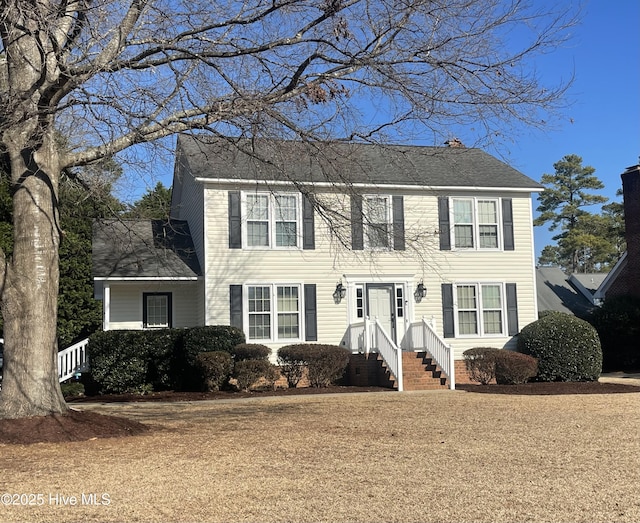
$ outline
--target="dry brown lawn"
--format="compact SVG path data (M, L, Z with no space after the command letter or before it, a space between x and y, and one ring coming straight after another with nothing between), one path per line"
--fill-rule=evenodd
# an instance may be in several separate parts
M57 444L0 445L0 485L4 503L0 508L0 521L285 522L640 522L640 393L548 396L489 395L458 391L375 393L258 398L253 400L177 403L84 404L80 408L132 418L154 426L155 430L139 436ZM7 494L33 494L33 506L6 506ZM86 504L91 493L103 504Z

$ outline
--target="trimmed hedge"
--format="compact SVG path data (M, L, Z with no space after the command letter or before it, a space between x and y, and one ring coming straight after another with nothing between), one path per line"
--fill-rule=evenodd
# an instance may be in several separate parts
M217 391L228 381L233 369L233 361L232 357L228 352L222 351L215 351L211 352L202 352L197 355L197 364L202 373L204 388L209 391Z
M240 343L233 348L231 352L234 361L255 360L267 360L271 352L270 348L261 344Z
M596 329L601 341L603 356L603 368L608 371L631 370L640 369L640 345L638 341L640 337L640 298L633 296L621 296L606 299L602 306L593 310L587 319Z
M518 351L532 356L538 359L538 368L537 379L541 381L596 381L602 372L602 351L597 331L592 325L585 321L568 314L558 312L554 312L524 327L518 337Z
M476 381L484 385L488 384L496 377L495 374L496 367L495 362L497 353L501 352L500 349L489 347L477 347L463 351L463 357L465 362L465 366L471 380Z
M223 326L209 326L186 329L126 330L99 332L90 337L88 352L92 379L97 383L97 389L103 393L147 392L151 390L203 390L203 373L197 362L198 353L221 350L231 354L233 347L245 341L243 332L235 327Z
M233 372L233 376L237 381L238 388L246 391L260 380L262 381L261 385L269 388L273 388L275 382L280 376L278 369L267 360L253 359L236 361Z
M499 351L494 355L495 369L495 378L497 384L521 384L526 382L537 375L538 367L537 359L532 356L504 349Z
M294 382L296 386L301 376L301 367L306 366L308 370L308 379L312 387L326 387L342 378L347 367L350 357L350 351L346 348L334 345L316 344L295 344L279 348L278 360L286 365L281 370L290 385Z
M290 345L279 348L277 359L282 374L286 379L289 388L296 388L304 375L304 371L307 365L306 360L306 345Z

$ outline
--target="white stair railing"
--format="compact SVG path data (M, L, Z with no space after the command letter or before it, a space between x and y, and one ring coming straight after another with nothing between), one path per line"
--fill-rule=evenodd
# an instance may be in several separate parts
M58 352L58 367L59 381L62 382L70 379L73 375L75 370L88 362L87 353L88 339L85 339L63 350Z
M384 329L377 318L373 320L365 320L366 331L371 335L367 341L371 340L371 349L378 352L383 359L389 370L395 376L399 392L403 391L402 349L396 345Z
M455 373L454 356L452 347L439 336L432 325L422 318L422 321L416 325L417 329L412 329L412 343L414 348L423 348L430 353L436 363L443 371L449 379L449 389L455 389Z

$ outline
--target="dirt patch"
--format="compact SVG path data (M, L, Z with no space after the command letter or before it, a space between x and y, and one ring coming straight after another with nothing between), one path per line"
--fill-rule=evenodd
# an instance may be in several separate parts
M52 443L74 441L82 441L100 438L120 437L141 434L148 431L149 427L136 421L121 417L104 415L89 411L77 411L72 409L66 414L26 418L0 421L0 444L5 443L15 444Z
M536 383L529 383L514 385L498 385L494 384L486 385L473 384L469 385L457 385L456 389L476 393L499 394L522 395L555 395L578 394L604 394L627 393L635 393L640 392L640 386L617 383L597 382L540 382Z

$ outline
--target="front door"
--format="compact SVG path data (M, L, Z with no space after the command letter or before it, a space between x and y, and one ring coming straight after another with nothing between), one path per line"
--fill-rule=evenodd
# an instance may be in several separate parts
M367 309L369 318L373 319L377 318L389 337L395 342L396 338L394 303L394 286L391 284L367 284Z

